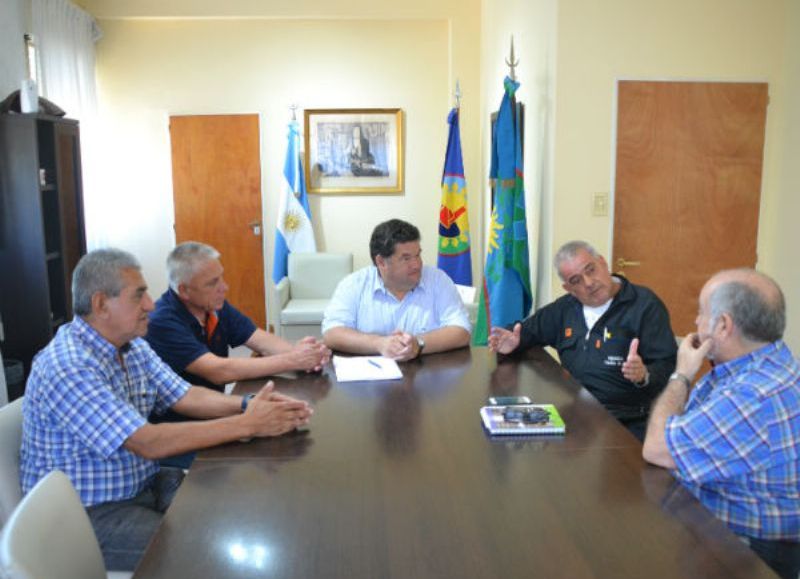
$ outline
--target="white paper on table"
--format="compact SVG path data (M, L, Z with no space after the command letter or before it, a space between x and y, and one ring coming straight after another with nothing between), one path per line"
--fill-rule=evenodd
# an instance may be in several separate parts
M360 381L394 380L402 378L402 372L394 360L380 356L361 356L351 357L333 356L333 361L337 382Z

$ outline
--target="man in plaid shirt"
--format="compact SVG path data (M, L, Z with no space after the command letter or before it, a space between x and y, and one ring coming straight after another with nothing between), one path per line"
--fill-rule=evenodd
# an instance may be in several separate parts
M796 579L800 570L800 390L800 366L782 339L785 323L785 299L779 287L770 277L748 269L721 271L708 281L700 294L697 333L686 336L679 349L676 369L652 411L643 450L645 460L673 470L676 477L709 509L752 547L781 577ZM715 365L692 389L691 383L707 356Z
M51 343L36 356L27 385L23 409L23 435L20 455L22 491L27 492L47 473L58 468L69 476L89 514L109 569L133 570L183 477L181 469L159 469L156 461L162 457L250 437L279 435L307 422L312 412L306 403L273 392L271 382L253 397L227 396L206 388L191 386L166 366L143 339L153 305L136 259L126 252L106 248L85 255L74 270L72 287L75 320L61 327ZM208 420L174 423L150 424L147 419L153 409L162 412L171 407L191 417Z

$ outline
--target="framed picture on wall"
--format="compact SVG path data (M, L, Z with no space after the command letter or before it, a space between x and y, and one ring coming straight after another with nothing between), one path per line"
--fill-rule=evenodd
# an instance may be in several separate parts
M308 193L321 194L384 194L401 193L403 189L403 113L401 109L307 109L305 113L305 172Z

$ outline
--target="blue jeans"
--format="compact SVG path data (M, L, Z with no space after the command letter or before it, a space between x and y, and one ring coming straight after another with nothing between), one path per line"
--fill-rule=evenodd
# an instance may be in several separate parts
M747 542L752 550L778 574L783 579L798 579L800 576L800 543L795 542L775 541L753 538L747 538Z
M183 469L162 467L160 471L154 476L148 488L132 499L100 504L86 508L99 543L107 570L130 571L134 570L162 519L184 477Z

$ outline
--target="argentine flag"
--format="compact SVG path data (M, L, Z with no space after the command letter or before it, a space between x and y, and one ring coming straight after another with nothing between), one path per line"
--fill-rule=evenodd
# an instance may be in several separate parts
M298 121L293 121L289 123L288 143L284 171L287 186L281 195L277 220L272 281L276 284L288 274L288 256L290 252L316 252L316 247L306 189L303 168L301 163L299 142L300 138Z

